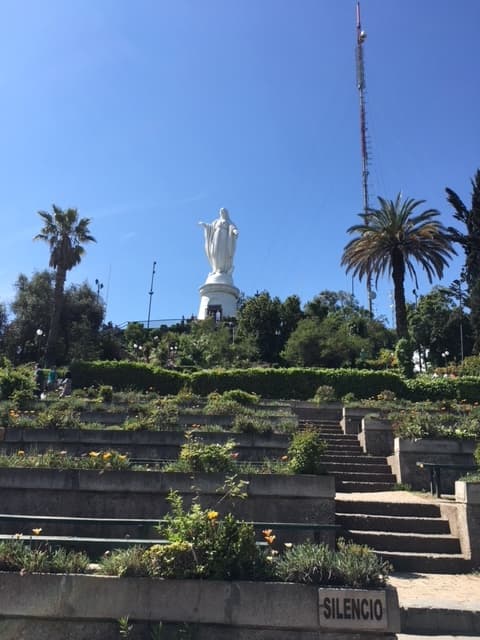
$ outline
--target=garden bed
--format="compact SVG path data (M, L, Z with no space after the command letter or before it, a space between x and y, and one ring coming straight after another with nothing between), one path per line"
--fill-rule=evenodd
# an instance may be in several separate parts
M19 574L0 573L0 614L3 626L20 619L28 634L22 637L40 637L37 630L50 623L49 640L64 640L67 634L69 638L101 637L105 640L118 640L118 619L129 617L129 621L195 624L195 638L227 638L238 639L247 637L253 640L269 638L277 640L313 640L326 632L331 640L366 637L370 640L393 639L400 626L397 592L391 588L376 590L336 589L286 583L208 581L204 580L163 580L143 578L117 578L79 575ZM69 628L83 629L83 635L69 635ZM103 636L95 635L94 630L103 625Z
M0 451L9 454L14 453L18 450L44 452L48 450L65 450L71 455L82 455L94 449L116 449L134 458L148 458L171 459L177 458L181 445L185 443L185 433L181 431L138 431L95 429L50 429L6 428L0 434ZM260 460L282 456L289 445L289 437L282 434L246 434L222 432L204 432L196 430L198 437L205 443L224 443L232 439L236 442L235 450L239 453L238 460Z
M246 500L233 500L225 499L216 507L224 492L225 475L217 473L170 473L139 471L111 471L15 468L1 468L0 473L0 490L2 494L2 509L3 513L18 514L72 516L99 518L162 518L169 510L167 499L170 490L176 490L184 498L187 505L198 495L202 506L218 508L221 513L232 512L238 517L248 521L325 524L335 524L335 489L333 476L259 474L239 477L248 482ZM333 546L335 532L328 530L322 533L322 540Z

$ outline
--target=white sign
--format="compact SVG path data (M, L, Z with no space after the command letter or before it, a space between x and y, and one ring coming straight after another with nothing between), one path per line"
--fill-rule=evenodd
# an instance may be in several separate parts
M321 629L337 629L386 631L388 627L388 622L386 600L386 594L384 590L373 591L369 590L345 589L329 589L319 588L319 625Z

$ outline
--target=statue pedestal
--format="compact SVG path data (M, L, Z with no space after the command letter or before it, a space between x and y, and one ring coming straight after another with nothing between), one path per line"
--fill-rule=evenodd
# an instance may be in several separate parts
M234 286L232 278L223 274L220 276L210 274L205 283L199 289L201 297L198 315L198 320L204 320L219 311L222 318L236 317L237 313L237 303L239 296L239 289Z

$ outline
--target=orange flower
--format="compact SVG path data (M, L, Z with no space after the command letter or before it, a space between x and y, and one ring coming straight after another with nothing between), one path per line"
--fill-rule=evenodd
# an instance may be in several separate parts
M281 459L282 461L286 461L288 460L288 456L286 455L282 456Z
M264 529L266 530L262 530L262 535L263 533L264 537L266 536L270 536L272 533L272 529Z
M272 545L276 538L276 536L275 535L272 535L268 536L264 536L265 541L270 545Z
M237 459L239 455L239 453L235 452L236 453L232 453L231 456L232 459Z

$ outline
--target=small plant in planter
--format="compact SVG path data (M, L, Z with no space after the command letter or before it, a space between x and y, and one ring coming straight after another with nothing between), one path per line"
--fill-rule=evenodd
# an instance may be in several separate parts
M78 413L68 406L59 403L49 407L43 411L39 412L37 416L37 425L39 428L52 429L76 429L81 428L82 424Z
M246 410L244 413L238 414L233 418L232 430L238 433L265 434L269 434L273 432L273 428L270 422L264 418L257 416L255 412Z
M211 509L202 509L196 501L189 510L185 510L182 498L175 492L171 492L168 498L171 506L171 512L165 518L159 528L160 534L171 542L167 545L154 545L146 550L139 549L124 551L115 551L108 557L101 561L101 572L116 575L145 575L173 579L199 578L217 580L266 580L273 576L272 566L265 552L256 545L255 534L252 524L236 519L231 513L221 517L218 511Z
M127 456L116 451L92 451L87 455L80 457L69 456L66 451L49 451L40 454L34 453L28 453L22 450L18 450L15 454L7 455L0 455L0 468L30 468L43 469L47 468L54 469L88 469L111 470L128 469L130 464Z
M317 388L314 396L313 401L319 404L323 404L333 402L337 400L335 390L332 386L326 385L322 385Z
M232 400L242 405L247 406L257 405L260 400L260 396L254 393L250 393L239 389L232 389L224 392L221 397L225 400Z
M207 396L207 402L203 410L204 415L235 415L244 411L244 407L238 401L224 397L220 394L213 392Z
M18 534L18 539L0 542L0 571L56 573L86 573L90 562L89 558L85 553L72 551L61 548L54 550L31 537Z
M338 542L338 550L334 551L325 545L316 545L309 543L301 544L288 549L277 561L276 570L280 579L285 581L328 586L341 586L355 588L376 588L385 586L387 578L392 568L390 564L378 558L372 550L365 546L345 541L341 539Z
M169 471L210 473L214 472L225 473L229 473L234 471L236 454L233 452L236 445L234 441L230 440L223 444L214 443L212 444L206 444L195 438L190 431L186 436L186 442L181 448L178 460L165 466L165 471Z
M311 474L320 475L326 472L320 457L325 454L327 444L322 440L320 432L312 430L307 430L294 435L288 450L288 468L291 473L298 474Z
M101 385L99 389L99 396L102 402L109 403L111 403L113 399L113 387L110 385Z

